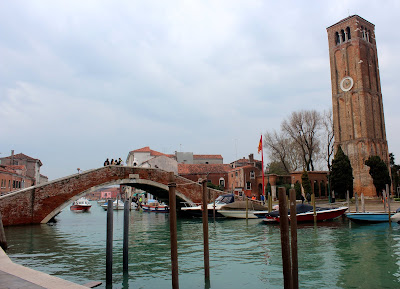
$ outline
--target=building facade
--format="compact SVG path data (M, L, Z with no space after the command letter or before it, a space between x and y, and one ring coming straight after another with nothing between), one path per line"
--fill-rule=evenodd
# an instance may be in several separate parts
M43 165L39 159L35 159L21 153L14 155L14 151L11 151L11 155L0 159L0 194L4 194L31 186L36 185L47 182L48 178L45 176L40 174L40 167Z
M369 167L364 163L370 156L377 155L389 166L388 146L386 137L381 88L374 24L356 15L352 15L327 28L329 47L332 91L333 119L334 123L335 149L340 146L349 158L353 169L354 183L354 192L370 197L375 197L376 193L372 178L369 174Z

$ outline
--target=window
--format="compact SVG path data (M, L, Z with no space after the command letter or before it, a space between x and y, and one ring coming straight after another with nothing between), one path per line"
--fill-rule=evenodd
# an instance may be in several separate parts
M253 171L250 172L250 177L251 179L255 179L255 172Z
M350 28L348 27L346 28L347 40L350 40L351 38Z
M345 37L345 33L344 30L341 30L341 34L340 32L341 38L341 43L345 42L346 41Z
M238 172L236 170L235 175L236 176L238 176Z
M247 182L246 185L246 190L251 190L251 182Z
M221 177L219 180L219 184L221 187L225 187L225 182L224 178Z
M335 34L335 43L336 45L340 44L340 39L339 34L337 31Z

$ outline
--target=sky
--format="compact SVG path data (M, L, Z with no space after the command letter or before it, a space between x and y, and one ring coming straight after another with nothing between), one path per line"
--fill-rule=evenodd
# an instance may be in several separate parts
M396 124L400 123L398 90L400 92L400 31L396 25L400 9L400 1L277 1L235 0L194 1L105 1L97 0L73 1L12 1L0 0L0 157L9 156L12 150L42 160L41 173L51 180L76 173L78 168L85 170L101 167L106 158L121 158L125 161L129 151L148 146L154 150L169 154L179 150L196 154L221 154L225 164L253 153L256 159L262 159L257 152L260 136L268 131L280 130L280 123L294 111L313 109L321 112L332 107L328 43L326 28L351 15L356 14L373 23L375 27L387 136L389 151L397 156L396 163L400 162L400 134Z

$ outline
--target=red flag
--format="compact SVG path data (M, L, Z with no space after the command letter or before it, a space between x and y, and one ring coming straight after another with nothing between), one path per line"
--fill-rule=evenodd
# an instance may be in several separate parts
M258 148L258 152L259 154L262 150L262 134L261 136Z

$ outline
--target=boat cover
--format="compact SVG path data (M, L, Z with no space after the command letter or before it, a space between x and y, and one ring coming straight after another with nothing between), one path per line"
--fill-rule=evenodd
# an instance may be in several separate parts
M225 210L245 210L246 208L246 201L236 201L234 202L223 206L224 211ZM258 202L257 202L250 200L248 202L248 210L259 211L263 211L268 210L268 207L264 206Z
M299 204L297 205L296 206L296 212L297 214L304 213L308 212L313 210L313 206L305 204ZM269 216L274 217L278 217L280 214L279 215L279 211L280 210L274 211L266 215ZM316 210L321 210L321 208L316 207ZM288 215L290 215L290 208L288 211Z

